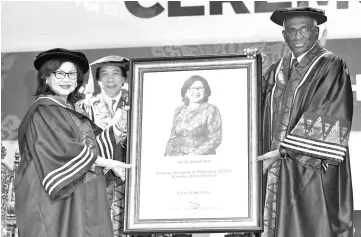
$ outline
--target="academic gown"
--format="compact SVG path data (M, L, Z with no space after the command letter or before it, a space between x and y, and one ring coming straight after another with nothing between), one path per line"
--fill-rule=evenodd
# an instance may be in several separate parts
M112 237L113 234L106 194L106 180L101 168L93 165L98 156L111 159L113 155L112 149L115 144L115 140L112 127L103 131L90 121L88 117L70 108L63 100L56 96L41 96L32 105L25 116L19 128L18 136L21 159L15 174L15 212L20 235L22 237Z
M113 179L110 180L110 184L107 189L109 205L111 212L111 217L113 226L114 236L122 236L124 227L124 216L125 186L125 182L120 179L114 175L112 175ZM97 113L102 105L102 94L97 94L87 99L83 100L78 103L80 107L84 110L90 119L95 122L99 126L103 126L98 122ZM120 144L116 145L114 151L114 159L122 162L126 162L126 145L127 141L125 140ZM128 105L128 91L123 89L122 90L122 94L117 104L116 109L122 109ZM105 104L109 113L110 115L110 110L107 103Z
M351 126L353 110L353 98L349 72L343 60L316 44L305 56L294 71L290 72L291 53L272 65L266 74L263 81L262 116L264 145L263 149L264 153L281 147L287 151L287 157L275 162L266 175L264 208L264 231L262 236L291 237L317 237L321 236L334 237L351 237L353 230L352 216L353 212L353 204L352 189L348 142Z

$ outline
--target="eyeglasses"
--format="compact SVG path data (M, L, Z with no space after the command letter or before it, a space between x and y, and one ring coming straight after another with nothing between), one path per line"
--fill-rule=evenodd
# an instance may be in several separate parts
M68 72L68 73L61 71L54 71L56 72L52 72L58 80L59 79L64 79L67 74L68 76L68 78L72 80L76 80L78 77L78 73L76 72Z
M204 90L204 87L190 87L188 88L191 92L202 91Z
M308 36L312 31L312 30L316 28L315 26L313 27L307 27L305 26L299 29L295 29L285 30L286 34L291 37L295 37L297 33L298 32L304 36Z

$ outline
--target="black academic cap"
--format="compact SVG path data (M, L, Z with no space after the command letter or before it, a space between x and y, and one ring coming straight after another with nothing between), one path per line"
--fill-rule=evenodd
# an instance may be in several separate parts
M325 11L320 9L309 7L298 7L294 8L289 8L279 9L273 12L273 13L270 18L273 22L281 26L283 26L283 24L284 20L290 17L301 16L306 16L311 17L316 20L318 25L319 25L327 21L327 16L325 15Z
M46 62L51 59L59 58L68 59L75 62L80 68L84 75L89 69L89 64L87 59L83 53L75 51L73 51L61 48L55 48L39 53L36 57L34 61L34 67L39 71L42 65Z

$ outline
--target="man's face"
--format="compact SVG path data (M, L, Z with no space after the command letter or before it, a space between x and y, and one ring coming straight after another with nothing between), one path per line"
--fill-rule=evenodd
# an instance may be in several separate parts
M100 68L99 75L99 81L104 92L107 96L112 97L110 98L115 97L119 94L124 83L125 79L122 75L122 73L120 67L112 65L108 65L110 66L103 66Z
M284 23L284 29L282 32L284 38L289 47L296 57L297 57L310 50L317 40L318 38L319 31L318 27L314 25L314 19L310 17L304 16L299 16L286 19Z

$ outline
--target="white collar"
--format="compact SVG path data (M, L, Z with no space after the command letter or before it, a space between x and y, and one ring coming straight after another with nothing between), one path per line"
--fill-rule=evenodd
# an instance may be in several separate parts
M297 61L300 62L301 62L301 61L306 54L312 49L313 49L314 46L315 48L316 42L308 51L297 57ZM291 63L290 61L291 64L292 62L292 61L295 57L292 51Z

